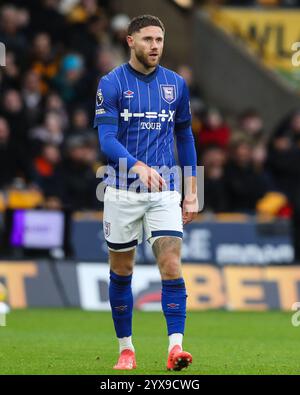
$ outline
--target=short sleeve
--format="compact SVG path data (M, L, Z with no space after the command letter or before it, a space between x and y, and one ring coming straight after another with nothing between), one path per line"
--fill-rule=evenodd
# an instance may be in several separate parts
M185 81L183 79L183 84L181 96L180 100L177 107L175 119L175 130L185 129L189 127L191 124L191 116L190 101L188 88Z
M113 82L106 77L102 77L100 81L98 87L96 95L95 114L94 123L94 127L103 124L118 125L119 116L118 101L118 92L116 87Z

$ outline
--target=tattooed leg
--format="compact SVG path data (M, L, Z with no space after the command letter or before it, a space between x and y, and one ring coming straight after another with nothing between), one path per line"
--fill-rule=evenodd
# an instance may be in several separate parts
M158 264L161 275L162 280L169 280L176 279L182 277L181 262L181 246L182 242L181 239L174 237L161 237L155 241L152 248Z

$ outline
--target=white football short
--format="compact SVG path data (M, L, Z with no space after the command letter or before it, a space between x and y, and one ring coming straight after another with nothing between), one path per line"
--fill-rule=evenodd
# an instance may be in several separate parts
M182 238L183 234L182 212L180 207L181 195L176 191L169 191L145 193L140 193L118 189L108 186L105 191L104 200L103 228L106 241L109 249L116 251L127 251L132 249L143 241L143 230L146 239L152 246L155 240L163 236L170 236Z

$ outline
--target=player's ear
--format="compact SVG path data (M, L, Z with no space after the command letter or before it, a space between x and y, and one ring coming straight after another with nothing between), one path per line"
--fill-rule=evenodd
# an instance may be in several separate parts
M134 40L132 36L129 35L126 37L128 46L131 48L133 47L133 44Z

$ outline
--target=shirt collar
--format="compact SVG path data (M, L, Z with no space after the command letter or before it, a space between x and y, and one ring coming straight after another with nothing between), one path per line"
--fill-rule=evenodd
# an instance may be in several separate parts
M127 65L125 65L128 71L134 75L139 79L143 81L148 83L152 81L156 76L158 72L159 68L159 64L155 69L155 70L149 74L144 74L136 70L128 63L125 64Z

